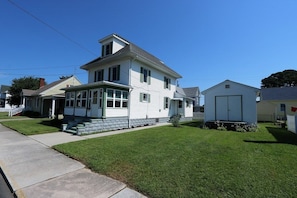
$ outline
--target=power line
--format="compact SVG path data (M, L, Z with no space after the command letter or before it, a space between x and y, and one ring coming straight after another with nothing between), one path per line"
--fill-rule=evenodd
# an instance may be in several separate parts
M88 49L79 43L75 41L65 34L55 28L42 20L31 13L19 5L14 2L10 0L7 1L9 2L16 7L26 13L26 14L30 16L36 20L49 28L63 37L69 41L73 43L79 47L83 49L89 53L95 56L97 56L97 54Z
M46 69L59 68L64 68L69 67L67 68L72 67L72 68L74 67L78 67L81 65L68 65L66 66L52 66L36 67L30 67L26 68L22 67L16 68L6 68L2 69L1 67L1 71L6 71L11 70L9 71L13 70L11 71L16 70L21 70L19 69L24 70L29 70L44 69L42 70Z

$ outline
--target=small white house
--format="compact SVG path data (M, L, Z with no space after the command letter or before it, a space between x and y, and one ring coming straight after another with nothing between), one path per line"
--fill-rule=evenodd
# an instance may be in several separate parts
M226 80L206 90L202 91L202 93L205 97L205 104L204 121L234 121L238 122L257 123L257 118L256 99L259 93L259 89L232 81Z
M154 124L157 122L167 122L172 115L180 114L183 119L192 119L193 113L193 105L192 98L187 97L181 89L177 90L177 80L182 76L166 65L159 59L139 47L116 34L112 34L100 40L102 52L100 57L80 67L88 72L88 83L83 85L65 88L66 100L64 112L64 118L72 123L80 118L85 120L89 119L91 123L86 123L75 129L77 133L87 133L96 131L111 130Z

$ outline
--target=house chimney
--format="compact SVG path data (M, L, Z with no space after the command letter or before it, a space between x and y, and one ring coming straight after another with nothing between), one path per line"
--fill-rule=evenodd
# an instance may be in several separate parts
M40 80L39 88L43 88L41 87L45 86L45 79L43 78L38 79Z

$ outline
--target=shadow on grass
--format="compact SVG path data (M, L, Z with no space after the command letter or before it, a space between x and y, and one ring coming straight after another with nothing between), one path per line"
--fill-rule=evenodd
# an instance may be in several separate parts
M191 121L187 122L181 123L181 127L182 126L197 127L195 128L203 126L203 121Z
M276 140L276 141L257 140L244 140L244 142L253 143L270 144L286 144L297 145L297 135L282 128L268 127L266 127L269 133L273 135Z
M60 128L62 123L62 120L59 120L55 119L53 120L44 120L40 122L41 125L50 126Z

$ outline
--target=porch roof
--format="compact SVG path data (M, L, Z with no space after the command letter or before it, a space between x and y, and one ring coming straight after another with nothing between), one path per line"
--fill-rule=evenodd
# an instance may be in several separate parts
M75 86L64 88L61 90L70 91L82 90L98 88L105 86L110 87L112 87L125 89L129 89L132 88L131 86L117 83L106 81L101 81L97 82L91 83Z

